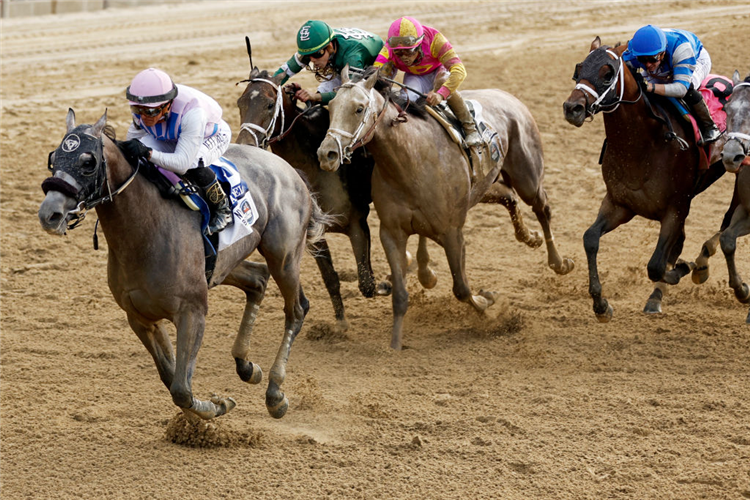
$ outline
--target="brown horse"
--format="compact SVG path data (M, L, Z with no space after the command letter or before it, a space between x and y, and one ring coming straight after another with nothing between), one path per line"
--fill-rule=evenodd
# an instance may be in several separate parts
M208 289L219 284L233 285L246 293L245 312L232 350L238 374L243 381L256 384L262 380L261 368L250 360L250 336L270 274L278 285L284 299L285 325L283 340L270 372L266 401L267 410L274 418L281 418L287 411L288 401L281 389L292 344L302 326L309 304L302 291L299 279L300 263L305 247L321 237L326 219L311 197L305 183L286 162L271 153L249 146L231 145L224 156L237 166L253 197L259 215L251 233L218 253L210 284L206 280L204 250L200 228L201 216L170 200L165 200L154 185L126 160L113 140L105 134L106 112L95 125L76 125L74 111L68 110L67 132L60 146L50 156L49 166L53 175L42 184L46 194L39 210L40 223L48 233L60 235L79 223L86 210L95 208L108 244L108 284L115 300L126 313L130 326L154 359L161 379L171 393L174 403L187 413L206 419L222 415L236 406L232 398L213 396L209 402L200 400L193 396L191 381L204 331ZM172 321L177 331L176 356L164 320ZM266 264L243 261L257 248L265 258Z
M460 301L469 303L480 313L495 302L495 294L488 292L471 293L465 273L465 250L462 229L469 209L492 190L494 200L507 206L515 225L522 224L516 204L515 193L531 206L542 227L547 245L549 266L561 275L573 269L573 262L558 255L549 224L550 210L542 183L543 171L541 140L537 127L527 108L513 96L498 90L466 91L464 97L481 101L485 118L495 128L504 153L488 169L489 173L472 187L469 167L460 149L448 136L445 130L433 119L410 119L407 123L396 126L399 110L374 88L378 75L377 70L357 83L349 80L348 67L342 73L343 85L329 105L331 125L318 153L322 168L335 171L351 151L364 144L375 160L372 187L373 201L381 222L380 236L391 270L394 318L391 345L395 349L402 348L403 320L409 302L404 280L406 242L411 233L420 235L420 244L427 237L444 247L453 278L453 293ZM432 273L425 267L429 261L425 245L421 244L417 255L420 282L425 285ZM516 236L523 234L526 243L532 246L537 243L526 228L516 228Z
M735 262L736 241L738 237L750 234L750 74L741 82L739 73L735 71L733 75L734 88L730 99L724 108L727 115L727 140L722 152L722 161L726 170L737 175L735 191L735 196L737 200L736 207L732 211L731 221L726 229L721 233L720 240L721 249L725 256L728 268L729 278L729 285L734 291L735 295L740 302L745 304L750 303L750 289L738 273ZM750 324L750 311L746 319L746 323Z
M284 75L274 76L253 66L245 89L237 101L242 126L236 142L265 148L269 144L273 152L286 160L304 176L324 212L334 215L331 225L326 228L327 232L345 234L350 240L357 266L360 293L367 298L378 294L387 295L389 285L381 284L376 287L370 260L371 244L370 230L367 221L371 199L371 178L373 167L373 160L360 153L353 157L352 162L335 172L328 172L321 169L316 154L328 128L328 111L322 107L299 109L288 92L283 90L280 85ZM336 319L341 330L348 328L340 291L340 280L335 270L327 241L323 239L316 243L314 256L333 304Z
M645 313L660 313L662 298L668 284L675 284L696 266L679 260L685 238L684 227L692 199L718 179L725 171L717 160L721 147L717 142L709 169L699 170L699 152L691 131L679 126L673 128L673 137L668 126L650 113L645 93L621 58L626 45L615 48L602 46L600 38L596 37L585 60L577 65L574 78L578 84L563 105L566 121L580 128L586 118L603 110L607 141L602 163L602 174L607 190L595 222L585 233L583 239L589 267L589 292L593 300L593 309L600 322L610 321L613 308L603 296L596 260L600 238L637 215L660 222L661 229L656 248L648 264L648 277L657 284L644 309Z

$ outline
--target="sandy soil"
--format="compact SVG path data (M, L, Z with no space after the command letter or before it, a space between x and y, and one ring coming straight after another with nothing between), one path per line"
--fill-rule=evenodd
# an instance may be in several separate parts
M603 239L599 262L605 291L616 311L612 323L598 324L591 310L581 235L595 218L604 188L597 162L603 135L601 116L578 130L564 122L561 105L573 88L570 76L596 34L609 44L625 40L643 23L682 27L698 33L712 54L715 73L748 72L747 28L750 23L750 5L746 1L551 1L371 3L212 2L2 21L1 278L2 287L0 492L4 498L177 498L222 497L295 498L750 498L750 333L744 322L747 309L735 301L727 282L723 256L714 258L711 279L699 288L687 280L669 290L661 316L640 313L652 288L645 271L659 231L656 223L636 219ZM358 293L349 241L335 234L329 238L343 286L351 329L344 335L328 335L333 312L312 257L304 257L303 280L313 305L290 359L285 388L291 402L289 414L278 422L266 414L263 385L247 386L236 376L230 350L245 300L236 289L214 289L193 388L204 399L213 391L235 397L239 407L199 431L184 428L147 352L130 330L106 285L106 249L92 250L93 219L61 239L43 233L36 217L48 153L61 141L67 107L75 108L80 122L93 123L105 108L122 138L130 116L122 92L137 71L153 64L218 98L234 131L239 129L236 83L249 72L243 37L250 35L258 67L274 69L294 52L294 32L308 18L322 18L337 26L356 26L384 35L391 20L408 13L444 31L465 61L469 72L464 88L503 88L529 105L545 140L546 178L559 250L577 261L575 272L560 278L546 267L546 253L517 244L505 209L480 205L471 212L466 228L468 276L474 287L499 291L503 298L483 318L453 298L447 262L436 244L430 247L440 279L437 288L423 292L414 275L409 278L411 301L406 321L404 352L390 351L391 299L363 299ZM730 198L733 179L727 175L696 200L687 227L686 258L696 257L701 244L718 226ZM271 284L255 330L256 361L269 370L283 326L282 300ZM380 279L388 273L373 214L373 265ZM738 245L739 270L750 275L748 239ZM539 226L526 206L523 214L532 229ZM303 74L297 80L312 88L313 78Z

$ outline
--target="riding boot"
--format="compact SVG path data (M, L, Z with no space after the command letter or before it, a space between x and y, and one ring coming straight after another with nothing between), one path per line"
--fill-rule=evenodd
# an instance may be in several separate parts
M232 222L232 214L228 199L213 170L209 167L204 166L202 158L197 167L189 170L183 176L196 185L203 189L211 214L206 233L210 235L222 230Z
M709 109L701 95L698 91L694 92L700 97L689 103L693 113L698 123L703 140L702 145L708 144L717 140L721 136L721 132L716 125L711 116ZM688 100L686 97L686 103Z
M466 144L470 147L478 146L483 142L477 131L476 125L472 116L460 94L455 90L446 101L456 117L462 124L466 136L465 139Z
M209 185L204 187L208 203L212 213L207 230L208 236L219 232L232 222L232 213L228 198L217 178Z

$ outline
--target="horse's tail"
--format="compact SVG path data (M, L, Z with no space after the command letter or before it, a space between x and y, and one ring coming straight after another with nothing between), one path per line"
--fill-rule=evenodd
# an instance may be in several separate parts
M315 244L323 239L327 227L335 224L337 219L336 216L325 213L320 207L316 199L316 196L312 195L311 198L312 213L308 224L306 242L308 250L313 251Z

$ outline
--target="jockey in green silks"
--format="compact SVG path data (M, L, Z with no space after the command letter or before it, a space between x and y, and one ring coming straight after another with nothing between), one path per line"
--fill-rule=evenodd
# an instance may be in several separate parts
M306 67L309 68L312 63L316 77L320 83L315 94L303 89L296 90L295 97L301 101L326 104L336 95L335 89L341 85L341 71L347 64L352 68L364 69L373 64L384 43L379 36L357 28L331 28L327 23L317 20L309 20L299 30L297 36L297 52L275 72L274 76L285 73L282 84Z

